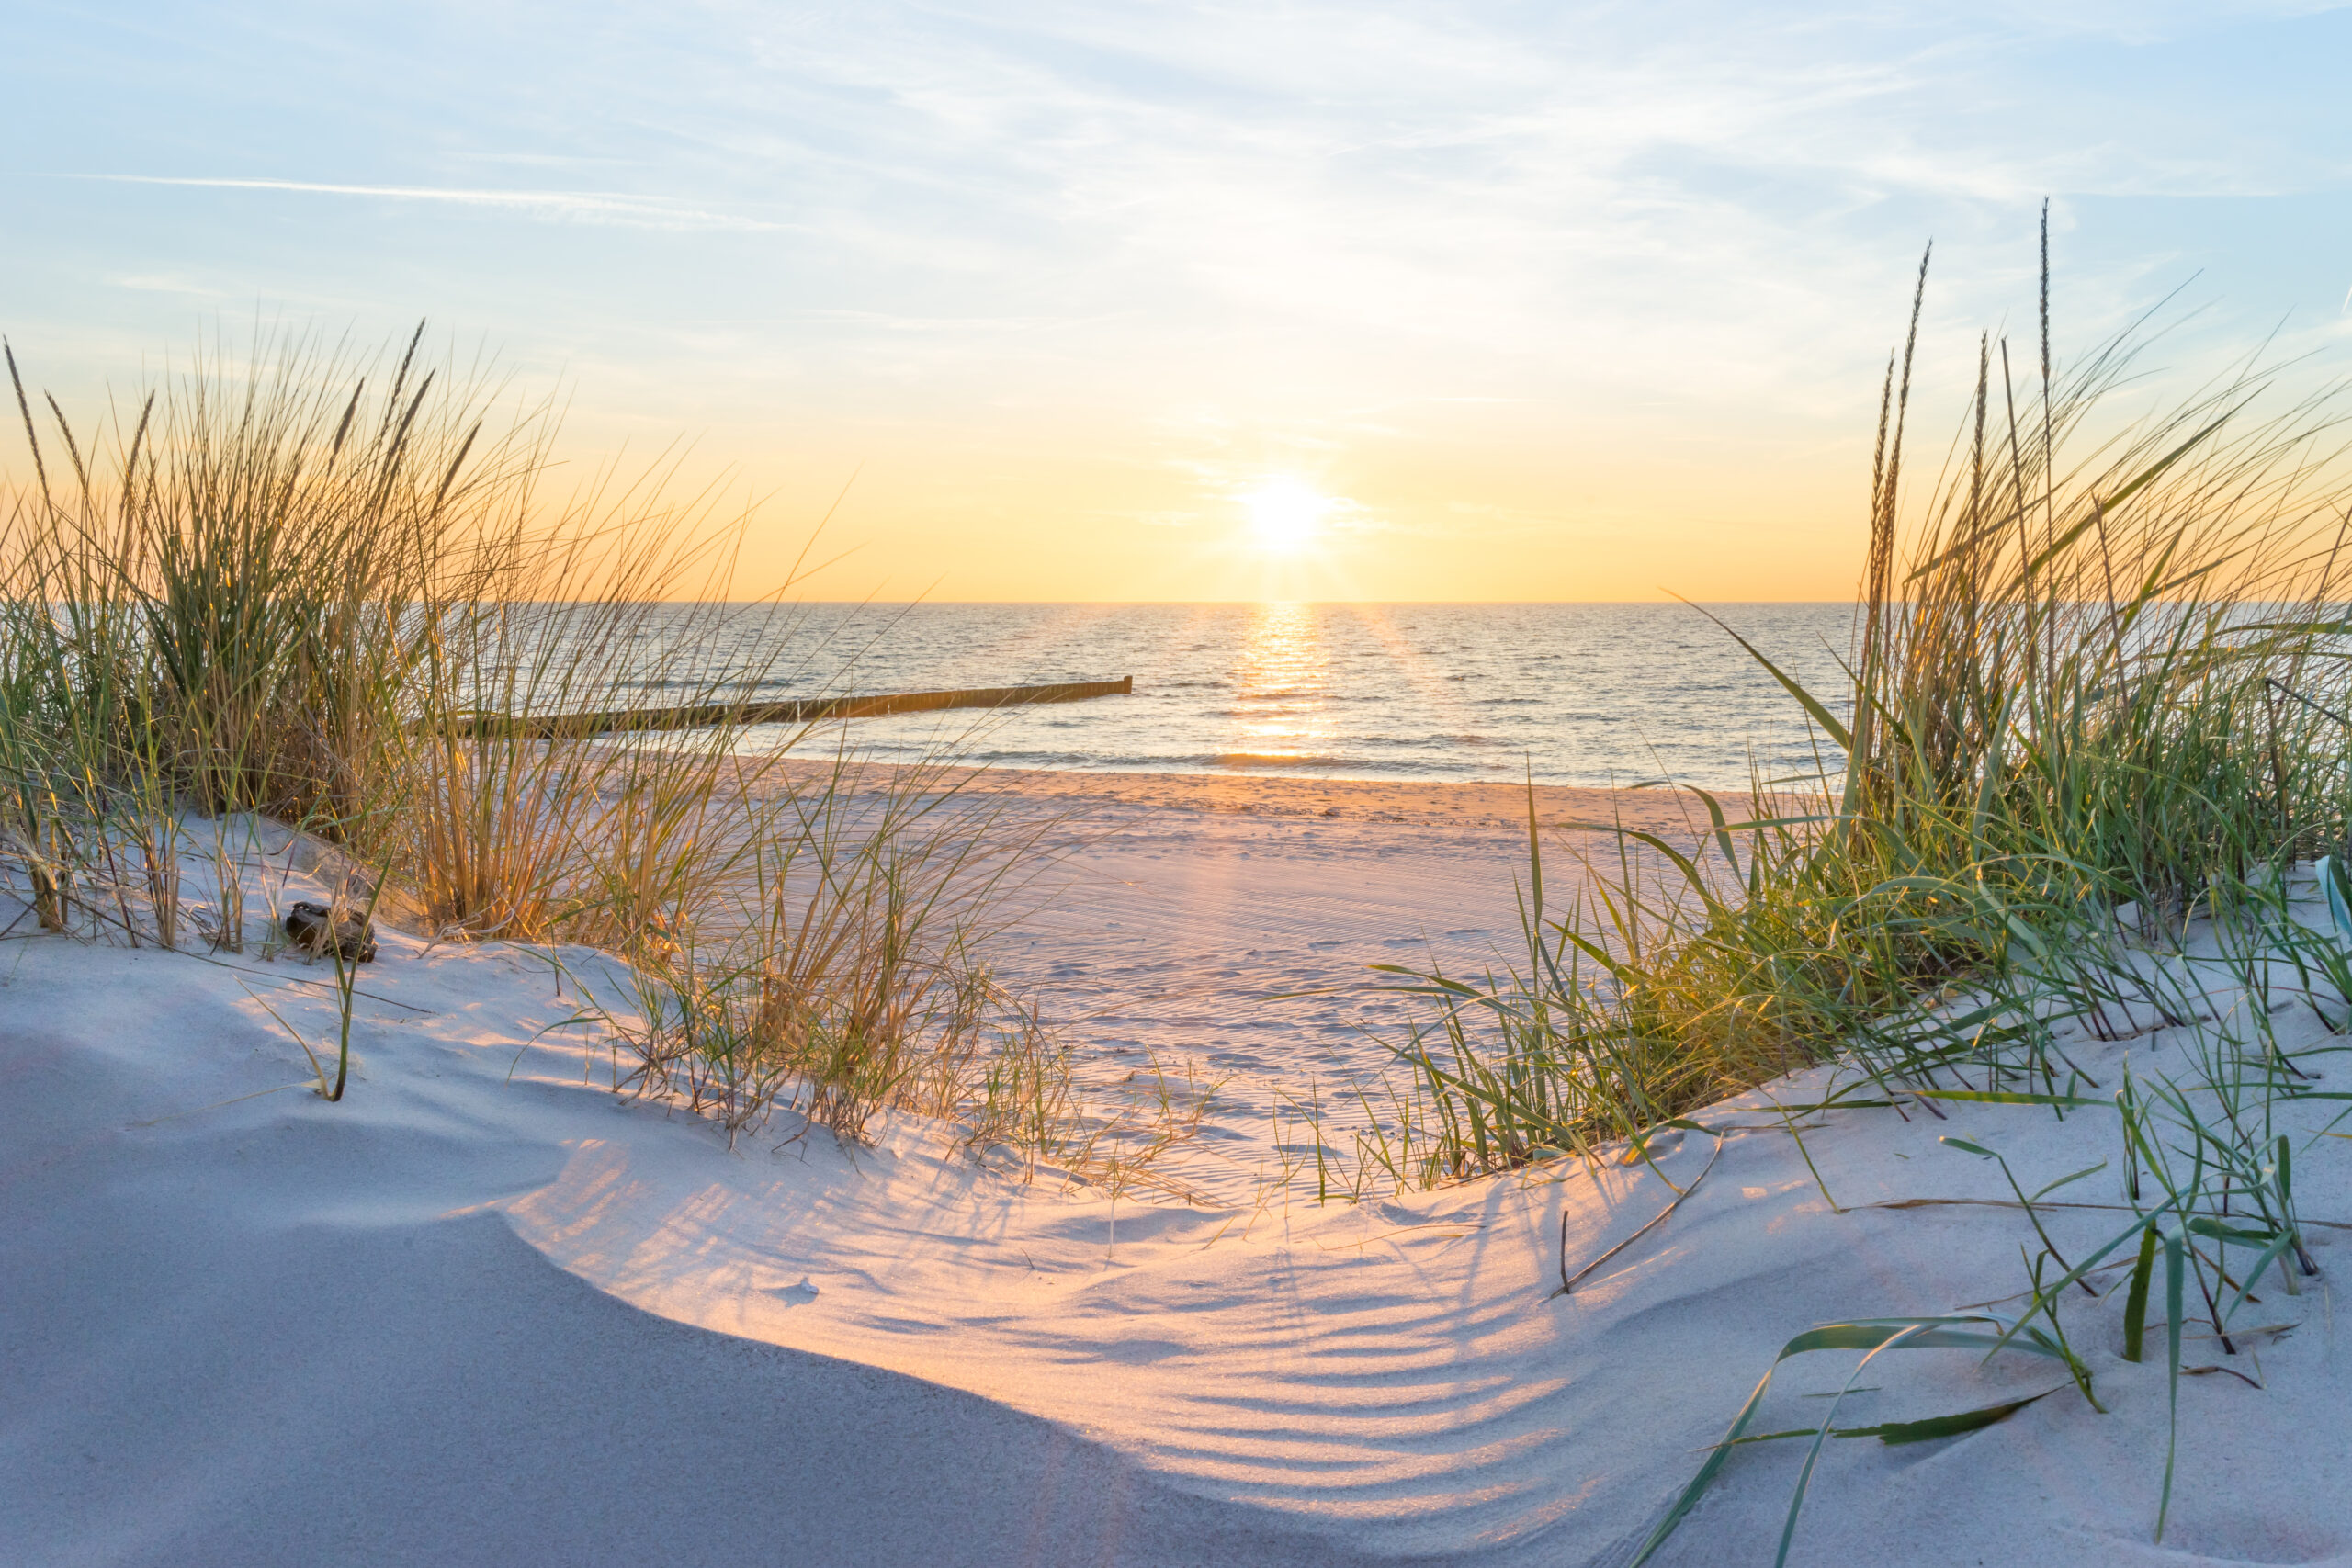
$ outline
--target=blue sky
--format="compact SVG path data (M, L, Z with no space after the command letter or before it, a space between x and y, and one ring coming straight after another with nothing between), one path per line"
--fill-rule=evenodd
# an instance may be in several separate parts
M1956 395L1983 325L2030 338L2038 204L2052 197L2060 350L2085 345L2177 285L2203 310L2163 352L2184 374L2276 327L2284 349L2340 355L2352 265L2342 73L2352 58L2352 16L2312 6L1731 6L1713 5L64 6L18 0L1 64L0 321L35 379L83 405L184 354L199 332L269 321L377 340L428 316L440 343L492 347L523 384L569 389L571 446L582 456L694 439L694 462L772 498L760 526L781 552L855 471L835 534L863 547L835 587L962 597L1646 597L1661 583L1706 597L1839 596L1851 584L1880 365L1899 332L1920 244L1935 238L1925 395ZM1252 557L1243 499L1273 478L1329 496L1328 548L1278 564Z

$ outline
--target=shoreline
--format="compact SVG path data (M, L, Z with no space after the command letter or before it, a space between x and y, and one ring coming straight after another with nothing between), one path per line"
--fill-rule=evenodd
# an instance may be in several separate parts
M1227 773L1036 769L969 764L850 761L841 766L861 792L877 791L911 776L952 777L975 793L1084 805L1429 826L1524 830L1532 795L1538 823L1557 829L1616 820L1632 829L1658 833L1699 832L1709 820L1704 804L1694 790L1664 786L1635 789L1464 780L1375 780ZM801 752L770 759L745 759L758 769L797 779L822 776L835 766ZM1711 792L1734 821L1751 814L1753 797L1747 791Z

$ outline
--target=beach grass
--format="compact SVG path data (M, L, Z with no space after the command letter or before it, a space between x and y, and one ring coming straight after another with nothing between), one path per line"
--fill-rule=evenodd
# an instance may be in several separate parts
M1811 1351L1961 1348L2048 1358L2091 1406L2101 1409L2079 1337L2112 1335L2126 1362L2143 1360L2152 1306L2163 1324L2172 1439L2163 1456L2153 1533L2161 1540L2176 1485L2182 1376L2183 1345L2186 1321L2199 1316L2228 1360L2233 1316L2273 1268L2290 1296L2314 1272L2294 1201L2290 1110L2341 1122L2319 1079L2351 1017L2352 903L2340 868L2352 814L2343 406L2335 389L2293 396L2281 368L2251 359L2162 415L2109 422L2103 402L2131 377L2141 340L2126 333L2060 374L2043 343L2032 382L2016 384L2007 344L1985 336L1952 454L1920 507L1901 490L1913 348L1889 359L1848 691L1808 692L1751 646L1811 722L1824 765L1815 778L1758 780L1741 816L1702 791L1689 847L1608 823L1619 852L1561 914L1545 905L1542 842L1532 807L1521 905L1525 964L1475 977L1392 967L1382 985L1426 1010L1396 1046L1410 1111L1358 1137L1360 1161L1430 1185L1569 1153L1639 1161L1666 1132L1709 1134L1699 1109L1801 1066L1837 1065L1807 1104L1770 1103L1804 1151L1800 1117L1824 1109L1975 1104L2090 1121L2108 1157L2030 1195L2011 1178L2028 1279L2014 1312L1816 1324L1792 1338L1774 1362ZM1656 1553L1744 1444L1807 1438L1774 1560L1785 1562L1827 1437L1922 1441L2009 1418L2033 1399L1876 1427L1749 1430L1772 1382L1770 1371L1634 1559ZM2099 1244L2063 1254L2042 1220L2055 1189L2112 1168L2123 1183L2113 1223ZM2067 1038L2121 1041L2165 1029L2188 1042L2185 1068L2099 1081L2068 1054ZM2290 910L2290 880L2312 861L2335 919L2320 931ZM2277 1021L2300 1005L2327 1026L2318 1044L2284 1045ZM1571 1276L1563 1225L1562 1295L1604 1258ZM2000 1158L1972 1140L1948 1139L1958 1155Z
M2064 371L2018 387L2007 373L2007 345L1985 339L1958 439L1924 506L1902 503L1910 349L1889 360L1849 690L1807 692L1753 648L1813 727L1819 774L1756 782L1741 811L1702 791L1688 845L1600 821L1618 847L1564 911L1547 905L1543 845L1532 807L1521 902L1524 963L1478 976L1392 968L1381 985L1424 1005L1421 1021L1394 1045L1414 1078L1411 1164L1423 1180L1444 1180L1646 1134L1690 1111L1800 1066L1850 1055L1883 1082L1934 1082L1957 1035L1946 1004L1962 987L2035 988L2048 998L2030 1019L2000 1007L1957 1031L1971 1059L2001 1046L2036 1083L2053 1089L2069 1068L2049 1038L2053 1018L2109 1028L2100 941L2120 911L2143 935L2179 934L2190 918L2344 843L2352 807L2346 521L2341 400L2290 393L2281 368L2250 362L2160 416L2106 422L2102 403L2130 378L2141 340L2127 333Z
M971 1112L993 1140L1049 1137L1069 1055L1035 1044L1036 1021L994 982L976 949L1044 831L974 801L951 745L879 790L863 788L845 754L777 789L765 764L812 746L813 728L768 739L737 721L609 740L589 733L535 737L484 717L628 708L645 698L738 709L810 648L780 584L738 604L734 567L746 520L711 491L682 492L673 461L605 469L557 492L554 405L520 399L491 369L428 364L418 332L374 356L264 337L243 358L211 348L129 405L78 426L6 356L31 468L0 502L0 857L24 879L40 926L88 938L177 948L199 929L215 952L243 951L254 869L241 823L266 816L318 843L345 907L441 939L591 944L631 964L637 992L598 1005L625 1088L681 1097L738 1133L785 1109L854 1139L882 1108ZM187 851L217 873L202 908L183 908L179 870ZM990 1072L1032 1101L1027 1119L989 1102Z

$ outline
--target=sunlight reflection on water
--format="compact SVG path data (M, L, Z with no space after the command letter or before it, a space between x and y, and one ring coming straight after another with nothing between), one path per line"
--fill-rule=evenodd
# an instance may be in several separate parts
M1617 785L1666 776L1714 788L1745 785L1752 751L1770 777L1810 763L1796 705L1735 641L1696 611L1679 604L1023 604L804 605L783 616L751 611L730 634L739 649L782 639L789 652L760 695L900 691L1135 676L1135 695L1068 705L855 721L849 741L885 761L912 757L944 736L964 739L975 762L1056 769L1278 773L1299 776L1513 780ZM1852 612L1848 604L1756 604L1709 607L1836 708Z
M1242 743L1224 752L1226 765L1311 763L1331 741L1332 730L1325 710L1327 666L1312 606L1295 603L1261 604L1247 631L1237 671L1238 688L1232 705Z

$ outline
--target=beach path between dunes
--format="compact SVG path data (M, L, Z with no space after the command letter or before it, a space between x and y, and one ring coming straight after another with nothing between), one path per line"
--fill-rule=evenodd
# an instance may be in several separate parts
M298 963L17 940L0 970L0 1540L24 1563L1086 1563L1623 1565L1658 1520L1785 1341L1812 1325L2011 1298L2030 1237L1991 1163L1941 1147L1947 1134L2001 1149L2028 1191L2111 1156L2112 1122L1999 1105L1951 1105L1947 1121L1866 1106L1819 1113L1821 1069L1740 1096L1655 1143L1656 1167L1571 1163L1347 1204L1268 1186L1248 1201L1114 1200L982 1169L920 1118L888 1115L865 1148L781 1125L734 1142L681 1111L613 1097L605 1055L561 1028L598 956L447 943L388 933L356 1017L356 1076L340 1105L309 1093L303 1056L257 997L318 1042L335 1020L322 972ZM2294 1178L2322 1274L2245 1309L2235 1359L2191 1328L2189 1359L2250 1374L2183 1379L2178 1477L2165 1545L2152 1545L2170 1408L2163 1366L2123 1362L2114 1295L2067 1309L2106 1414L2064 1389L1996 1426L1933 1444L1829 1443L1816 1469L1792 1562L2045 1564L2352 1562L2352 1510L2336 1475L2352 1432L2352 1373L2335 1342L2332 1282L2352 1225L2352 1159L2313 1136ZM2064 1382L2044 1360L1932 1350L1872 1367L1837 1418L1857 1427L2020 1399ZM1743 1447L1657 1562L1770 1562L1805 1444ZM1250 812L1196 812L1135 833L1189 836L1199 875L1246 852L1306 892L1380 899L1380 856L1256 833ZM2064 1045L2100 1081L2180 1068L2194 1025ZM1787 1362L1758 1429L1802 1428L1852 1371L1851 1355ZM2088 1209L2044 1216L2070 1254L2103 1241L2116 1216ZM1672 1200L1668 1180L1692 1193L1673 1216L1559 1297L1561 1274L1632 1238ZM2322 1023L2280 1010L2286 1049L2319 1041ZM2114 1203L2118 1176L2073 1190Z
M1316 1181L1315 1142L1351 1160L1353 1133L1413 1086L1396 1054L1422 1010L1381 987L1410 983L1392 968L1474 979L1527 966L1531 810L1544 844L1544 914L1559 919L1588 889L1587 863L1618 880L1621 851L1636 863L1647 898L1671 898L1684 878L1650 849L1589 826L1608 823L1657 836L1724 874L1702 801L1681 791L1200 774L1048 772L994 768L952 774L969 814L999 817L1006 832L1051 820L1041 845L1052 852L1003 899L1019 917L983 949L998 975L1077 1051L1080 1077L1107 1107L1121 1082L1169 1080L1206 1101L1195 1135L1160 1158L1159 1175L1212 1201L1250 1202L1269 1181ZM853 795L876 796L909 787L907 771L877 766L852 772ZM804 784L824 770L797 760L773 771ZM1726 794L1717 803L1734 823L1752 811L1748 796Z

